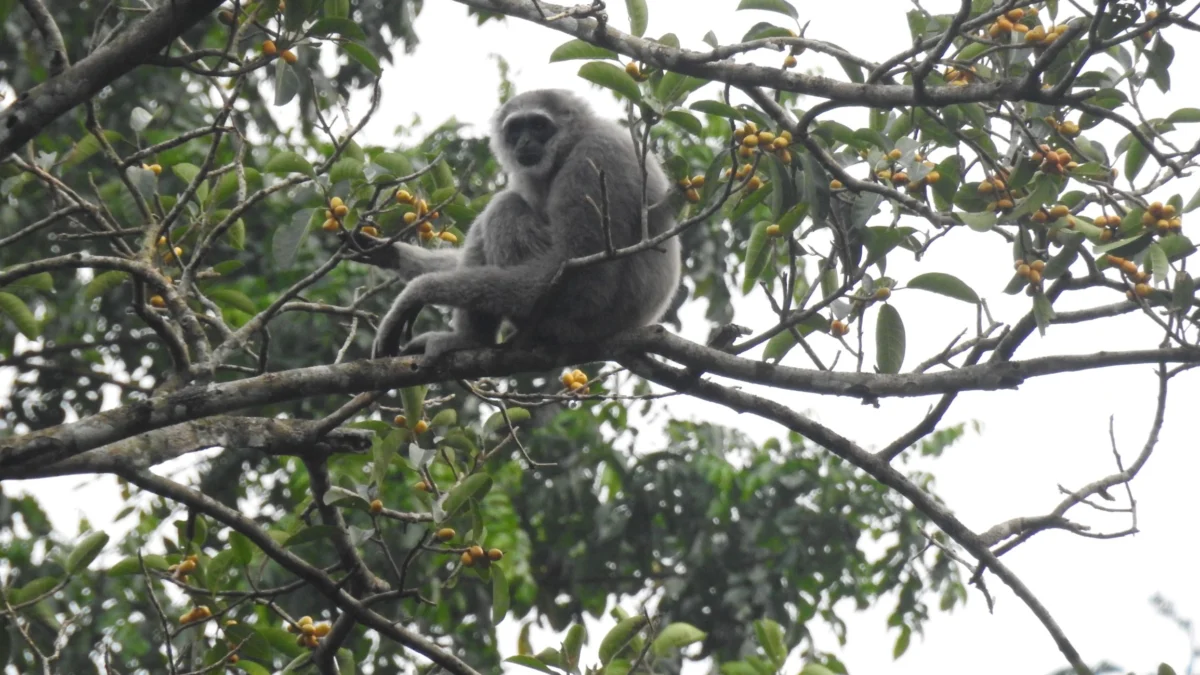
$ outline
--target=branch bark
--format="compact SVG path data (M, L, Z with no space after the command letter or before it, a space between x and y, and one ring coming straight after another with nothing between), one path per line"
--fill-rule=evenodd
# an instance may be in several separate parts
M43 129L63 114L90 99L115 80L147 60L220 5L223 0L170 0L162 4L105 45L56 76L26 92L11 106L0 112L0 159L4 158L35 137Z

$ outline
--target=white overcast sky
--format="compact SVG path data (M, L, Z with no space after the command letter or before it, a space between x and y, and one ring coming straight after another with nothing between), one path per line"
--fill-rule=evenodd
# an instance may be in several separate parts
M1200 425L1190 411L1200 395L1195 377L1176 380L1166 422L1157 451L1134 484L1140 534L1112 541L1090 540L1059 532L1043 533L1004 558L1046 606L1089 664L1107 659L1135 672L1150 672L1163 660L1183 672L1189 652L1186 636L1156 614L1147 600L1158 592L1171 599L1185 616L1200 618L1195 483L1200 467L1196 438ZM1072 489L1116 470L1108 438L1108 417L1113 414L1121 456L1131 460L1144 441L1154 402L1155 380L1149 367L1132 367L1030 382L1016 391L962 394L944 423L979 420L983 433L972 434L935 463L921 466L937 474L937 491L962 520L979 532L1009 518L1043 514L1059 502L1059 485ZM382 112L364 129L367 143L394 144L393 129L419 115L426 129L452 116L475 126L480 135L495 103L499 76L490 54L501 54L511 63L517 88L565 87L587 95L602 111L620 114L613 99L575 76L580 63L548 64L548 54L568 37L515 20L477 28L463 6L449 0L429 0L415 26L422 42L414 55L396 54L396 64L385 72ZM838 652L852 673L908 675L970 672L974 675L1043 674L1066 664L1034 615L993 576L987 582L997 604L990 614L981 594L972 590L968 605L949 615L937 613L899 662L890 658L895 632L886 630L887 601L878 609L855 615L848 606L849 645ZM918 266L894 254L888 274L901 281L932 269L957 274L987 298L997 318L1011 322L1028 310L1028 298L1000 293L1011 273L1011 255L993 237L960 228ZM827 3L796 2L811 37L836 42L865 57L881 60L910 44L905 15L911 4L884 0L853 0ZM850 401L771 392L867 447L879 447L912 425L932 401L884 401L878 409ZM675 32L686 46L697 46L710 29L724 42L737 40L751 24L779 16L760 12L734 12L735 0L650 0L649 36ZM929 357L974 320L974 310L962 303L909 290L892 297L907 321L908 366ZM1153 347L1159 337L1140 320L1109 320L1085 326L1053 326L1046 338L1031 337L1017 357ZM78 479L24 483L39 495L60 497L46 502L58 525L70 532L83 511L100 528L120 506L108 481L81 488L70 501L61 499L62 489L79 485ZM674 400L665 404L675 415L733 425L760 439L783 433L776 425L700 402ZM1191 70L1179 65L1173 70L1177 89L1165 97L1149 86L1144 104L1150 117L1184 106L1200 107ZM760 292L737 303L737 322L761 328L769 324ZM700 339L707 333L701 302L685 308L685 335ZM1071 514L1100 530L1124 529L1128 521L1077 510ZM1175 32L1176 64L1196 63L1196 49L1185 34ZM800 64L840 78L838 65L806 53ZM922 2L929 12L953 13L959 3L949 0ZM628 27L622 2L609 2L613 26ZM512 654L516 639L509 619L501 633L502 649ZM818 630L818 648L837 651L832 635ZM1116 301L1111 294L1099 294L1068 308ZM833 341L816 336L817 348L831 358ZM1189 179L1181 192L1187 202L1197 183ZM836 118L853 127L862 126L863 117ZM1120 135L1110 131L1102 140L1113 143ZM781 56L771 52L765 62L775 64ZM796 353L788 363L805 366Z

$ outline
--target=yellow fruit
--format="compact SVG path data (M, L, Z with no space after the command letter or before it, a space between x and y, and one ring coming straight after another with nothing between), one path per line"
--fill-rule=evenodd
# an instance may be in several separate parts
M1028 275L1029 283L1036 285L1041 283L1042 277L1041 273L1039 271L1031 269Z
M701 201L701 196L698 190L694 188L688 188L685 193L685 197L689 203L697 203Z
M789 150L783 149L778 151L778 156L781 162L789 166L792 162L792 156Z
M314 625L313 635L314 637L321 638L329 634L331 630L331 624L324 622Z
M574 375L571 371L563 374L560 378L560 382L565 386L570 386L574 381Z
M430 491L430 486L424 481L420 481L413 486L419 491L428 492Z
M406 190L400 189L395 194L395 198L398 202L408 204L412 204L414 200L414 196Z
M764 146L773 144L776 137L772 132L766 131L762 131L757 136L759 144Z
M1031 220L1036 223L1043 223L1047 222L1049 218L1045 211L1040 210L1032 214Z
M1008 11L1005 16L1012 22L1016 22L1021 20L1025 15L1025 10L1018 8Z
M979 184L977 188L977 192L981 194L990 194L995 190L995 186L989 181L984 181Z
M452 528L441 528L436 533L436 538L443 542L451 540L456 536L456 531Z
M413 431L417 434L421 434L426 432L429 427L428 423L424 420L419 420L413 427Z
M1006 198L1002 198L996 202L997 208L1001 210L1006 210L1014 208L1014 202L1010 199Z
M339 196L334 196L329 200L329 204L331 208L336 208L336 207L344 205L344 201Z
M762 182L760 178L756 176L751 176L747 182L746 187L747 192L753 192L762 187Z
M1177 217L1175 218L1171 218L1168 222L1170 228L1175 229L1180 229L1182 225L1182 219Z
M830 189L837 190L843 188L843 184L838 179L832 179L829 185Z
M893 149L888 153L887 158L894 161L900 159L902 156L902 151L899 149Z
M227 10L223 10L218 13L218 20L223 24L231 26L235 24L235 17L232 11Z
M908 181L908 175L904 172L896 172L891 178L892 182L896 184L904 183Z
M261 47L262 52L267 56L275 56L278 52L277 47L274 41L267 39L262 42Z
M487 556L489 560L494 561L498 561L503 557L503 553L500 549L496 548L492 548L487 551Z
M796 66L798 64L796 57L789 54L785 58L783 64L783 68L788 69Z
M589 376L583 371L578 369L574 369L569 375L572 381L581 384L586 384L589 380Z
M473 559L481 559L485 557L485 553L481 546L477 545L469 547L468 552Z
M746 147L752 148L757 147L759 143L759 139L758 135L748 135L742 139L742 145Z
M337 231L339 228L339 224L337 220L332 218L325 221L322 225L322 230L329 232Z
M788 130L781 130L778 137L784 139L790 143L793 138L791 132Z
M830 325L830 333L836 337L840 337L846 335L849 331L847 324L840 320L833 320Z
M440 239L448 243L452 244L456 244L458 240L457 236L453 233L448 231L444 231L439 234Z
M1065 136L1072 137L1078 135L1080 131L1078 124L1072 121L1067 121L1058 126L1058 131Z
M396 415L393 421L396 426L406 426L407 422L405 415Z
M339 218L344 217L349 213L349 209L345 204L334 206L332 210L335 216Z
M1053 206L1050 210L1050 215L1055 218L1059 218L1067 216L1070 212L1068 207L1061 204Z
M241 658L236 654L230 654L227 658L227 663L232 664L236 664Z
M739 157L744 158L748 158L753 156L754 151L751 147L744 145L739 147L737 152Z
M461 554L460 561L465 566L472 566L474 561L473 557L471 556L469 552L465 551Z
M1147 226L1153 226L1156 222L1157 219L1152 212L1147 211L1142 214L1141 221L1142 225Z
M937 183L940 179L940 173L937 171L930 171L925 177L925 182L929 184Z
M157 164L153 164L146 167L147 169L151 171L157 176L161 175L163 169L161 165Z
M1160 215L1165 218L1170 218L1174 216L1176 212L1176 208L1170 204L1166 204L1162 206L1160 211Z
M877 288L873 295L876 300L886 300L890 298L891 292L890 288L885 287Z
M630 75L633 79L640 79L642 75L639 67L636 62L631 61L626 65L625 69L626 73Z
M416 211L419 216L423 216L429 213L429 206L427 201L423 199L416 200Z
M431 241L436 235L431 231L422 231L418 234L421 241L426 242Z
M690 186L696 188L702 188L705 184L706 180L705 176L701 175L697 175L690 179Z
M1022 263L1017 266L1016 271L1017 274L1022 277L1028 277L1032 271L1030 266Z
M685 189L690 188L692 183L690 178L684 177L678 181L679 188Z
M1137 283L1134 290L1137 296L1144 298L1150 295L1153 290L1151 286L1145 283Z
M765 227L765 232L767 236L772 237L777 237L781 234L781 230L778 224L772 224Z
M370 236L375 237L379 237L379 232L377 228L368 225L361 228L361 232Z
M427 221L420 223L417 227L418 231L422 233L432 233L434 228L433 224Z
M281 54L282 59L289 64L293 65L297 63L298 59L296 54L290 50L284 50Z
M419 217L415 212L410 212L404 213L403 219L406 224L410 225L417 221Z
M744 126L745 132L749 135L754 135L758 133L757 125L753 122L747 122Z
M383 504L381 500L377 499L371 501L369 505L369 509L370 513L374 514L378 514L382 512L383 508Z
M312 636L315 632L315 625L311 623L300 624L300 629L301 633L305 636Z
M1029 265L1032 270L1040 273L1044 271L1046 264L1044 260L1034 260Z

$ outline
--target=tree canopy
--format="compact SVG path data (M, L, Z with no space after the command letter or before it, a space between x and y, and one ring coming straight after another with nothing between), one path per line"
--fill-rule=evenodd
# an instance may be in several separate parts
M579 87L601 87L619 102L638 151L667 168L685 258L685 284L663 324L576 346L505 345L444 356L368 359L375 325L399 289L390 243L456 248L505 178L483 139L453 119L397 145L364 138L363 127L380 112L381 76L401 51L419 49L421 1L175 0L134 5L0 1L0 371L13 374L0 421L0 665L15 673L364 673L537 671L547 673L671 673L705 658L723 675L757 675L846 673L846 665L812 638L818 628L846 641L846 612L884 605L899 659L932 616L1007 586L1058 648L1068 673L1101 672L1103 655L1084 655L1004 555L1048 530L1107 540L1138 531L1134 480L1156 450L1171 386L1200 363L1200 298L1187 264L1196 252L1185 223L1200 197L1181 191L1200 154L1200 108L1177 105L1157 117L1141 103L1151 88L1176 103L1174 43L1197 31L1195 3L1098 0L1087 7L1055 1L962 0L951 14L909 9L910 47L881 62L823 39L789 0L739 0L762 20L743 36L646 36L653 1L625 0L629 25L617 25L600 0L565 8L536 0L455 0L480 23L521 20L564 35L547 60L579 63ZM1140 364L1156 374L1155 413L1138 447L1111 447L1111 470L1064 489L1051 510L972 529L940 500L928 470L970 430L946 417L964 391L994 395L1032 381ZM39 500L18 491L30 478L115 476L125 508L115 523L84 522L79 534L54 531ZM883 406L914 397L929 405L881 448L786 402L795 391ZM1078 343L1068 352L1040 353L1030 345L1073 324L1103 331L1117 321L1139 326L1139 344ZM775 425L774 439L667 411L670 400L702 400ZM1007 286L980 288L938 264L940 251L964 245L981 265L1012 266ZM957 317L946 345L916 354L908 336ZM563 263L585 268L649 247L645 243ZM522 625L516 647L499 644L495 626L508 616ZM749 298L771 307L750 326L734 309ZM583 619L606 616L613 629L589 637ZM805 61L830 56L842 72L818 74ZM683 327L680 312L702 305L705 325ZM1120 515L1116 530L1090 527L1093 513ZM434 330L444 319L427 310L420 327ZM492 92L478 93L480 108L499 104ZM916 294L941 304L905 305Z

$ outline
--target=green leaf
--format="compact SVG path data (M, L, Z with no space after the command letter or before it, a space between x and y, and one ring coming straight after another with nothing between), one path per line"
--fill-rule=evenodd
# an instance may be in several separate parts
M518 655L506 658L505 662L516 664L549 675L558 675L557 671L551 669L537 659L531 656Z
M274 73L275 94L273 104L278 107L288 103L298 94L300 87L300 79L294 67L281 58L275 62Z
M674 623L664 627L653 642L651 648L654 655L660 657L667 656L672 650L682 648L705 639L706 633L687 623Z
M429 425L432 427L447 427L457 424L457 411L452 408L447 408L440 411L430 420Z
M582 646L587 642L587 629L581 624L574 624L569 629L563 643L563 654L570 666L574 666L578 665Z
M880 373L887 374L895 374L900 372L905 356L906 342L904 325L898 311L890 303L879 306L879 314L876 327L877 368Z
M158 555L143 555L141 561L135 556L129 556L116 563L109 568L106 573L109 576L126 576L134 574L141 574L141 566L143 562L147 570L152 570L165 571L169 568L169 564L165 557Z
M95 531L85 536L68 555L65 565L65 569L68 574L73 574L87 567L99 554L109 540L108 534L101 531Z
M249 314L253 314L257 313L256 303L241 291L231 288L218 288L207 291L206 295L223 307L233 307Z
M234 552L237 560L240 564L245 565L249 564L257 547L248 537L238 532L229 532L229 543L231 548Z
M598 654L602 665L607 665L641 630L647 623L646 616L638 615L620 621L605 636L600 645Z
M1049 325L1055 314L1049 299L1044 294L1039 292L1033 297L1033 312L1039 331L1040 335L1044 336Z
M1194 108L1182 108L1170 114L1166 119L1167 122L1172 124L1181 123L1196 123L1200 122L1200 109Z
M239 251L244 250L246 238L246 229L244 221L239 218L226 230L225 236L232 248ZM234 263L239 261L230 261Z
M553 51L549 60L552 63L570 60L583 60L606 59L617 60L618 56L616 52L596 46L582 40L575 39L562 44Z
M345 181L351 182L364 180L364 167L362 162L356 159L350 158L342 158L331 167L329 176L332 184L336 184Z
M784 14L794 19L798 19L798 12L790 3L785 0L741 0L736 10L743 10L756 9L776 12Z
M967 284L956 277L949 274L934 272L930 272L915 277L908 282L907 287L932 292L974 304L980 304L980 297Z
M1196 289L1196 285L1194 280L1187 272L1181 271L1176 274L1172 292L1172 308L1177 311L1182 312L1187 312L1190 308L1193 301Z
M768 657L777 668L782 668L787 656L788 650L785 643L783 629L779 624L769 619L764 619L753 622L756 639L763 648Z
M1148 150L1138 140L1133 139L1125 158L1124 173L1126 178L1132 182L1143 167L1149 155Z
M59 583L60 579L50 576L37 578L33 580L21 587L10 592L8 596L9 602L13 605L17 605L41 596L47 593Z
M911 627L902 624L900 632L893 646L893 659L899 659L907 650L910 644L912 633Z
M672 72L666 72L655 89L655 96L665 104L671 104L685 99L688 94L706 84L705 80Z
M320 541L333 541L338 534L338 530L336 526L328 525L314 525L300 530L286 539L281 545L285 548ZM329 503L329 496L327 493L325 502Z
M301 173L313 175L314 170L310 162L297 153L290 151L283 151L273 156L264 167L264 171L271 174L285 176L291 173Z
M39 336L38 324L33 314L23 300L17 296L6 292L0 292L0 314L7 315L17 328L27 339L34 340Z
M327 17L316 21L310 28L307 34L320 37L336 34L355 41L363 41L367 38L361 27L351 19L339 17Z
M664 119L678 126L688 132L696 136L701 136L703 132L703 125L699 119L690 113L682 110L673 110L664 114Z
M696 111L710 115L738 120L744 119L744 115L735 108L719 101L703 100L691 104L689 108Z
M506 432L509 430L502 413L497 412L489 417L484 426L484 435L490 434L502 429ZM515 426L530 419L530 414L528 410L523 408L513 407L506 409L509 421Z
M644 36L648 21L648 9L645 0L626 0L627 9L630 17L631 33L638 37Z
M754 288L760 276L765 269L770 258L770 253L774 250L766 230L772 223L763 220L754 226L747 244L745 263L745 268L742 285L742 291L744 295L749 294Z
M451 489L445 498L442 505L446 519L451 517L470 499L481 499L492 487L492 478L484 474L473 474Z
M282 269L286 269L291 267L300 246L308 232L311 221L317 209L313 208L297 210L289 224L276 230L272 240L272 256L276 265Z
M956 212L954 215L971 229L977 232L989 232L996 225L997 217L994 212L966 213L968 212Z
M362 495L348 489L337 486L334 486L327 490L324 496L324 503L331 506L336 505L343 504L362 509L368 509L369 503Z
M369 49L357 43L349 42L351 43L341 43L339 46L341 50L377 77L381 76L382 72L381 66L377 58L373 55Z
M504 618L508 612L510 600L509 584L502 567L494 564L490 569L492 581L492 617L493 625L499 624Z
M5 287L12 290L21 289L27 289L50 293L54 291L53 278L48 271L23 277L6 285Z
M800 671L799 675L835 675L835 673L828 668L821 664L815 663L809 663Z
M598 85L614 91L633 101L641 101L641 94L638 85L625 70L612 64L598 61L594 61L584 64L577 74L584 79Z
M1170 264L1167 254L1160 244L1154 243L1147 248L1147 257L1154 279L1155 283L1161 283L1166 280L1167 276L1170 271Z
M190 184L200 172L200 167L189 163L178 163L170 167L173 173L183 182Z

